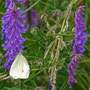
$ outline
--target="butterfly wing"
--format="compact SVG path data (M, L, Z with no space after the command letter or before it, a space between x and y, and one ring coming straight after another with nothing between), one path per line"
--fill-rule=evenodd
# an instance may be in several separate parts
M20 78L23 79L25 79L29 77L30 70L29 65L27 61L23 55L21 57L23 61L23 63L22 74Z
M24 79L25 79L29 77L30 70L29 67L28 63L24 56L20 54L19 53L16 57L16 58L12 64L10 71L10 73L9 73L12 78L15 79L19 79L17 78Z
M16 58L13 63L12 62L11 68L9 73L10 75L13 79L17 79L21 76L22 72L21 70L23 66L23 61L22 63L20 59L22 58L20 58L21 56L19 53L16 57Z

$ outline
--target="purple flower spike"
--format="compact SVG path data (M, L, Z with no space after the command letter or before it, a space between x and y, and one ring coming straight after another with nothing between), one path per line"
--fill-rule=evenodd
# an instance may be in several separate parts
M17 54L21 51L23 51L21 50L25 47L21 45L23 44L25 40L22 36L22 35L20 34L25 32L23 28L25 27L24 24L18 19L22 19L22 17L20 13L21 11L18 10L20 9L15 6L15 3L11 3L8 8L2 19L2 25L3 23L2 32L4 30L6 41L5 39L5 44L1 45L5 48L3 49L8 51L6 53L4 56L4 57L8 57L6 59L5 65L4 63L4 68L6 68L10 69L11 65L13 62Z
M36 14L36 10L32 9L31 10L31 22L32 20L31 25L33 25L37 26L38 25L38 21L36 17L37 15Z
M74 56L71 61L71 62L68 67L69 78L68 81L69 88L72 88L71 83L72 82L78 83L77 82L76 78L75 80L74 77L76 74L75 70L76 70L78 65L79 59L78 60L77 56Z
M83 13L84 11L85 11L84 6L79 6L81 7L77 10L79 11L76 11L75 16L75 40L73 46L74 55L75 54L83 54L85 50L85 48L84 47L87 39L86 36L87 36L85 32L82 32L86 30L85 23L85 19L81 16L85 14ZM83 12L82 12L82 11L83 11Z
M87 38L85 37L87 36L85 32L84 31L86 30L85 23L85 19L81 16L84 15L85 10L84 7L86 6L80 6L79 8L75 13L75 38L72 42L73 49L74 53L74 56L73 56L69 65L68 68L69 77L68 82L69 88L72 88L71 82L73 82L77 83L77 81L78 80L74 79L74 75L76 75L76 72L75 71L77 68L79 60L77 57L79 56L82 57L85 50L84 46L85 46Z
M6 4L5 8L6 7L10 6L9 5L12 1L12 0L5 0ZM24 1L22 0L14 0L13 1L13 2L17 1L16 2L24 3Z
M27 12L23 15L23 19L24 23L26 26L26 31L30 29L32 26L32 25L37 26L38 25L38 21L36 13L36 10L32 9L31 10ZM29 4L30 2L26 0L24 2L24 9L25 11L28 7L29 9Z

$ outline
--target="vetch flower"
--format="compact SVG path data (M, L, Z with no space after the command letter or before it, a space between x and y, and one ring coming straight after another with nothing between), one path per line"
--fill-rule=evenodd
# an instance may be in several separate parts
M6 4L5 8L6 7L10 6L8 5L13 1L11 0L5 0ZM21 0L13 0L14 3L15 1L18 2L23 3L25 1Z
M23 19L24 23L26 26L26 30L28 30L33 26L31 25L37 26L38 25L38 21L36 13L36 10L32 9L31 10L27 12L23 15ZM26 0L24 2L24 9L25 11L28 7L29 9L29 4L30 2Z
M82 14L83 16L85 11L84 6L81 6L78 10L77 12L76 10L75 17L75 39L73 47L74 54L82 54L82 56L85 50L84 46L85 46L87 38L85 37L87 36L85 32L84 32L86 29L85 24L85 20L82 16ZM82 11L83 11L83 12L82 13Z
M24 0L14 0L17 2L24 3Z
M50 79L49 78L49 83L48 90L52 90L52 83ZM56 86L56 89L60 88ZM56 83L57 84L58 84L57 80Z
M37 15L36 14L36 10L32 9L31 10L31 25L33 25L37 26L38 25L38 21L36 17Z
M77 81L78 80L74 79L74 75L76 75L76 72L75 71L77 68L79 60L77 57L78 56L74 56L71 61L71 62L68 67L69 78L68 81L69 88L72 88L71 82L73 82L77 83Z
M3 60L0 60L0 65L2 61Z
M3 49L8 51L6 53L4 56L4 57L8 57L6 59L5 65L4 63L4 68L6 68L10 69L11 65L13 62L17 54L21 51L23 51L21 50L25 47L21 45L23 44L25 40L22 36L21 33L25 33L24 29L23 28L25 27L24 24L19 20L23 18L22 17L20 13L21 13L20 8L18 8L16 7L14 1L12 4L11 2L6 12L2 18L2 23L3 25L2 30L4 30L6 41L5 39L5 44L1 45L5 48Z
M6 6L4 7L8 7L10 3L11 0L5 0L6 4Z
M49 85L48 90L52 90L52 83L49 78Z
M84 15L85 10L84 7L86 6L80 6L79 8L75 13L75 38L72 43L74 54L74 55L71 59L71 61L68 67L69 78L68 81L69 88L72 88L71 82L73 82L77 83L77 81L78 80L74 79L75 74L76 76L76 71L78 64L79 60L78 56L82 57L85 50L84 46L85 46L87 38L85 37L87 36L85 32L84 31L86 30L85 23L85 19L81 16Z
M8 23L4 24L2 26L1 36L2 34L2 39L5 43L6 37L5 29L8 27Z

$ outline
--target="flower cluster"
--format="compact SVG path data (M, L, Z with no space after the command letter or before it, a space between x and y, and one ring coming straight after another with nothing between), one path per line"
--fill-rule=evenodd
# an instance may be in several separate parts
M73 75L76 75L75 69L76 71L79 60L77 57L77 55L81 56L82 57L85 50L85 48L84 47L87 39L86 36L87 36L85 32L84 31L86 30L85 23L85 19L81 16L84 15L85 10L84 7L86 6L80 6L78 10L76 11L75 16L75 39L74 39L72 44L74 53L74 56L73 56L71 61L68 67L69 79L68 80L69 88L72 88L71 83L71 82L75 82L76 84L77 80L75 79L74 79Z
M36 13L36 10L32 9L31 10L24 14L23 17L24 24L25 24L27 28L25 29L28 30L33 26L31 25L37 26L38 25L38 21ZM26 10L29 6L29 2L26 0L24 2L24 10Z
M18 19L22 19L22 17L20 13L21 13L20 8L17 8L14 2L11 2L9 6L8 7L8 8L6 12L2 18L2 22L3 26L2 25L2 30L5 36L6 40L5 39L5 44L1 45L5 48L3 49L8 51L6 53L4 56L4 57L8 57L6 59L5 65L4 63L4 68L6 68L10 69L11 65L13 62L16 56L24 47L21 45L23 44L25 40L22 36L21 33L25 33L24 29L22 29L26 26Z
M84 46L85 46L87 38L85 37L87 36L85 32L82 32L86 30L85 23L85 19L81 16L84 15L84 12L81 11L85 11L84 6L81 6L77 12L75 14L75 40L73 46L74 55L75 54L83 54L83 53L85 50Z
M12 3L12 0L11 0L5 0L6 4L5 8L6 7L8 7L11 1ZM15 1L18 2L23 3L25 1L21 0L13 0L14 3Z
M78 56L74 56L71 61L71 62L68 67L69 78L68 81L69 88L72 88L71 82L73 82L77 83L77 80L73 78L75 77L72 75L76 75L76 72L75 71L77 68L79 60L77 57Z

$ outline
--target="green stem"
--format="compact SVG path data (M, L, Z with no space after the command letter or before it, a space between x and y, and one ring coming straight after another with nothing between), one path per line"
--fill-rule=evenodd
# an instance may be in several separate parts
M22 15L23 15L31 9L42 0L39 0L36 2L31 6L22 13Z
M23 90L23 80L21 78L21 90Z

